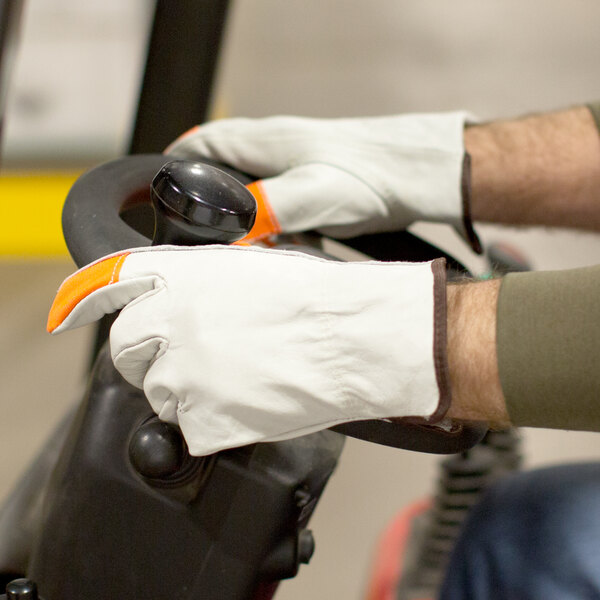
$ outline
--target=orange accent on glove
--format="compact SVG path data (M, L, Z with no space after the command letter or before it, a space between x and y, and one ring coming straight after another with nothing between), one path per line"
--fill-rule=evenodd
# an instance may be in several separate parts
M51 308L48 318L47 331L51 333L60 325L78 303L93 292L105 286L119 281L119 274L125 258L131 253L125 252L94 263L78 271L63 282L58 291Z
M163 154L168 154L171 149L178 143L189 136L194 134L200 127L200 125L196 125L191 128L185 132L168 145L163 152Z
M257 213L254 225L249 233L235 244L246 245L250 242L262 241L271 236L281 233L281 227L275 215L260 180L247 185L248 190L252 193L257 203Z

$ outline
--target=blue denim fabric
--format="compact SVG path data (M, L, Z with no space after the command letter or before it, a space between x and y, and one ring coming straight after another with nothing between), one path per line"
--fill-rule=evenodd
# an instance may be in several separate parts
M600 464L585 463L547 468L513 475L495 485L472 511L466 522L452 557L439 600L576 600L600 598Z

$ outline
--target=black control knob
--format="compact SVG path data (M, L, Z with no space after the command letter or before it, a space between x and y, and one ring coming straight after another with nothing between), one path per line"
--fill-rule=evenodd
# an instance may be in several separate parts
M304 564L308 564L314 553L315 547L315 541L311 530L304 529L299 532L298 539L298 562Z
M28 579L22 578L20 579L16 579L10 582L6 587L6 600L38 600L38 594L36 582Z
M233 177L218 168L203 163L184 160L175 160L164 165L151 183L151 198L155 213L155 228L153 245L166 244L193 245L221 243L227 244L237 241L246 235L253 226L256 214L256 201L248 189Z
M308 564L314 552L315 544L311 530L303 529L302 530L292 533L283 538L272 550L267 556L261 566L261 576L266 579L275 580L287 579L296 576L299 569L300 564Z
M163 422L157 419L151 419L139 427L132 436L129 446L129 457L132 465L139 474L149 479L159 479L164 480L173 476L179 472L188 455L186 446L182 436L178 429L168 423Z

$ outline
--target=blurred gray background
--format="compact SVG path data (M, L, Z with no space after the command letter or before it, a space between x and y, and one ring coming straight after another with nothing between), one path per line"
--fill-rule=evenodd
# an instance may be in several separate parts
M482 120L558 108L600 98L600 4L593 0L423 0L285 0L237 0L231 12L213 111L218 116L296 114L327 117L368 115L467 108ZM5 167L34 170L48 164L63 168L92 164L121 155L127 146L153 3L145 0L29 0L10 99L4 148ZM87 329L52 338L45 333L46 314L56 288L73 267L69 260L4 260L0 262L1 292L0 499L68 406L80 397L90 337ZM312 562L294 581L283 584L278 599L331 598L357 599L363 597L374 543L387 522L404 504L430 493L438 458L379 447L351 440L312 523L318 548ZM597 235L534 228L526 230L482 226L478 228L486 243L500 240L516 244L538 269L555 269L599 262L600 241ZM524 432L528 465L597 458L600 453L600 438L595 434L541 431ZM453 252L478 274L486 269L445 227L417 224L414 230ZM19 198L0 198L0 203L19 202Z

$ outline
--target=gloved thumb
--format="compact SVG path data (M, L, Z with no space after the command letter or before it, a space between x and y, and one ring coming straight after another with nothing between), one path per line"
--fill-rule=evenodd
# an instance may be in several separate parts
M345 238L374 231L386 230L397 225L389 207L380 195L359 177L331 163L312 163L292 168L280 175L259 181L247 186L257 201L258 210L254 227L242 241L256 241L277 233L292 233L315 230L334 237Z
M122 308L133 300L157 286L157 276L151 274L128 279L120 280L120 274L130 252L122 252L101 259L81 269L65 280L58 290L50 311L47 324L48 332L55 334L89 324L104 316Z

